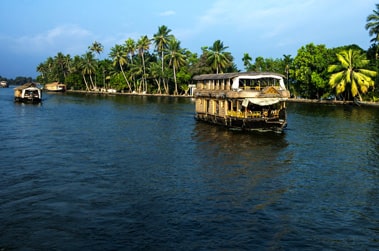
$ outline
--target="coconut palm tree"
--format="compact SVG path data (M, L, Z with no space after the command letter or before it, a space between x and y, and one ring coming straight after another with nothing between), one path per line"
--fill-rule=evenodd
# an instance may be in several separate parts
M180 41L176 40L176 38L172 38L168 43L167 52L166 58L169 59L169 65L172 66L175 86L174 95L178 95L178 88L176 76L176 70L180 68L181 66L185 65L186 61L186 59L185 61L186 55L183 49L181 49L180 45Z
M145 60L144 55L145 51L149 50L149 49L151 42L147 36L145 35L144 34L137 42L137 46L138 52L142 60L143 72L142 84L143 86L143 91L147 91L146 75L146 71Z
M127 55L125 49L122 45L117 45L117 44L113 47L112 47L110 52L109 55L112 59L113 63L114 66L118 65L122 73L130 91L132 91L131 85L130 84L123 69L123 67L126 63L127 65Z
M224 69L231 65L230 57L230 53L224 51L229 47L225 47L221 41L217 40L213 43L212 47L207 48L207 61L217 73L222 73L223 69Z
M85 76L88 75L90 79L91 87L92 89L96 89L96 87L92 79L92 75L96 72L97 64L95 60L94 61L94 56L92 52L88 52L82 56L82 60L80 64L80 68L82 73L83 79L86 85L88 91L89 89Z
M252 58L251 57L248 53L244 53L243 56L242 60L246 71L249 71L251 66L251 62Z
M54 58L54 62L56 69L57 80L61 82L64 82L69 71L69 64L71 60L70 54L65 56L63 53L59 52L58 52L56 56Z
M97 53L99 56L100 54L103 50L103 48L104 48L102 44L96 41L93 44L87 48L92 52Z
M135 41L131 38L128 38L125 42L125 48L126 52L129 57L130 61L130 63L133 63L133 57L135 54L137 48L136 45Z
M335 90L337 95L344 92L348 88L347 94L351 93L352 97L358 96L361 101L362 99L361 94L366 93L369 89L369 88L374 86L375 82L373 79L377 74L376 71L373 71L363 68L369 64L369 61L363 53L357 50L348 49L336 54L337 57L340 64L336 65L331 65L327 68L329 72L333 73L330 77L329 81L329 85Z
M102 52L104 47L103 46L102 44L96 41L92 44L92 45L88 47L89 50L94 53L97 53L98 56L97 61L99 61L99 57L101 52ZM96 76L95 74L95 85L97 85Z
M370 39L372 40L370 41L375 43L379 41L379 4L376 4L376 10L373 10L373 13L368 16L367 18L367 22L365 26L366 30L368 30L370 36L374 36L374 38Z
M164 77L163 79L164 73L164 54L169 42L173 37L173 36L169 34L171 31L171 29L168 29L167 26L163 25L158 27L158 31L155 35L154 33L153 40L155 45L156 51L160 54L161 64L161 78L164 83ZM160 86L158 86L159 91L160 90Z

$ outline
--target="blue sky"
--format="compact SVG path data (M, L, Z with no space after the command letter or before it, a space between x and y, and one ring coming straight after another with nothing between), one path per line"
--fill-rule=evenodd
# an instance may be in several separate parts
M83 55L94 41L100 42L104 47L104 51L99 58L107 58L111 47L117 44L123 44L126 39L131 38L138 40L143 34L151 38L161 25L166 25L181 42L181 46L199 54L202 46L211 46L215 40L220 39L232 54L238 67L243 70L242 59L244 53L249 53L254 59L259 56L266 58L282 58L284 54L296 56L298 48L309 43L324 44L329 48L352 44L356 44L367 50L370 46L370 38L365 27L367 17L375 8L376 0L230 0L194 0L190 1L172 0L109 0L105 1L95 0L1 0L0 5L1 14L0 31L0 76L11 78L18 76L37 76L36 66L50 56L54 56L59 52L72 55Z

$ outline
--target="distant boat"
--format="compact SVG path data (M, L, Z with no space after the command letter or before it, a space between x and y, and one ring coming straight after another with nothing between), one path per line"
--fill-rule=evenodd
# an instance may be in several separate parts
M27 83L23 85L15 88L14 89L14 94L15 102L34 103L40 103L42 100L42 93L41 89L37 87L38 86L34 83Z
M8 88L9 86L7 82L5 81L1 81L0 84L0 88Z
M284 77L280 74L268 72L239 72L235 73L215 74L205 74L192 77L196 84L194 95L196 102L196 113L195 117L197 120L204 121L214 124L225 126L232 129L240 129L245 131L260 130L267 130L280 132L287 126L286 115L286 106L285 101L291 96L284 83Z
M54 82L50 83L44 85L44 90L51 92L65 92L66 90L66 85L62 83L57 82Z

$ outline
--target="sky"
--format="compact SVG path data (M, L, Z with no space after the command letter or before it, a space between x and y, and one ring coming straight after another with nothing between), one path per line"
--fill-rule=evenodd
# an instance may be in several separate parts
M150 38L158 31L158 27L164 25L171 29L171 33L181 42L180 46L200 55L202 46L211 46L217 40L221 40L233 57L238 69L243 70L242 56L246 52L254 59L260 57L277 59L289 54L294 58L300 48L310 43L323 44L328 48L355 44L366 50L370 47L371 38L365 27L366 19L375 9L376 0L190 0L103 0L0 0L1 15L0 30L0 77L13 78L18 76L35 77L39 75L35 68L49 57L53 57L59 52L73 56L86 54L90 45L97 41L105 47L99 59L108 58L110 49L117 44L123 44L129 37L137 41L141 36L146 35ZM150 51L154 49L152 44Z

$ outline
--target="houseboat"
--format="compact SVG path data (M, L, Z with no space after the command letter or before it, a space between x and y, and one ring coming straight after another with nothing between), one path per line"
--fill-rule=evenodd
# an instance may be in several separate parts
M66 85L62 83L56 82L52 82L54 83L49 83L44 85L44 90L51 92L65 92L66 90Z
M8 81L0 81L0 88L8 88L9 86L7 82Z
M34 103L40 103L42 100L42 91L40 88L39 89L35 83L27 83L23 85L15 88L14 89L14 94L15 102Z
M196 88L194 91L196 113L195 118L200 121L203 121L233 129L248 131L258 130L259 131L272 131L281 132L287 125L286 105L285 101L290 97L290 92L285 88L284 76L280 74L268 72L239 72L235 73L215 74L205 74L192 77L196 84Z

